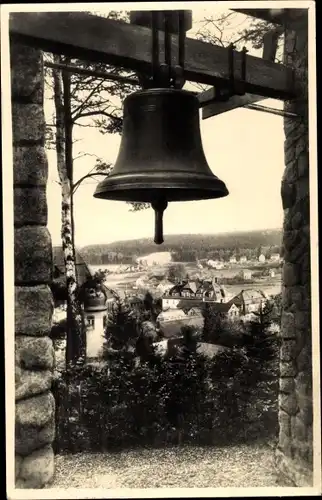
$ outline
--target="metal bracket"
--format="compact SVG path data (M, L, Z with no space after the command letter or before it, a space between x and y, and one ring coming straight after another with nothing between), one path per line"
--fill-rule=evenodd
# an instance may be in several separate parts
M142 74L138 75L140 84L144 89L156 87L160 87L182 89L185 83L184 69L185 55L185 44L186 32L192 28L192 11L188 10L165 10L163 11L130 11L130 23L149 27L152 31L152 52L153 60L152 75ZM176 65L172 67L171 42L172 33L178 36L178 61ZM160 63L159 56L160 43L159 36L160 31L164 33L164 49L165 61Z
M214 87L214 97L212 101L216 102L221 102L228 101L232 97L236 95L241 96L245 95L246 71L246 55L248 51L244 46L241 52L242 57L241 62L241 75L239 79L235 79L235 67L234 60L235 50L236 46L232 43L228 46L228 66L229 80L228 84L220 84Z
M230 43L229 50L229 68L230 92L231 96L236 95L240 96L245 95L246 71L246 55L248 51L245 46L242 48L241 55L242 56L241 63L241 78L237 80L235 77L234 66L234 50L236 46Z

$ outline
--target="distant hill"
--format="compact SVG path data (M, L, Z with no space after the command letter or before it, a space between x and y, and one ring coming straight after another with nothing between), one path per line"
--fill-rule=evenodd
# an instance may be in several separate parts
M133 260L133 257L137 257L158 251L170 252L173 256L173 260L180 261L219 257L225 260L232 254L245 254L249 257L253 257L261 252L266 253L279 252L282 240L282 229L272 229L268 230L262 230L215 234L190 234L164 235L165 242L160 246L155 245L151 238L146 238L131 240L118 241L107 244L88 245L79 250L88 264L105 264L113 262L128 262Z

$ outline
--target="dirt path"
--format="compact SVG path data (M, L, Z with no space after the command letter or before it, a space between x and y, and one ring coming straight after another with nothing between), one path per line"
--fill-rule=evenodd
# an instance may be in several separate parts
M216 448L212 447L206 448L188 447L153 450L144 449L125 451L114 453L85 453L56 457L56 472L54 481L48 488L151 488L174 487L196 488L205 487L267 487L282 486L277 480L273 462L274 458L272 449L267 446L243 445L228 447Z

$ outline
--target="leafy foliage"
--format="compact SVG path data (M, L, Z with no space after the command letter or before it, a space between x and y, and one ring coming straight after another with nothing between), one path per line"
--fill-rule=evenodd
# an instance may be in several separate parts
M258 19L251 18L245 28L246 17L244 20L241 15L232 11L228 11L223 14L218 16L208 16L200 22L200 27L197 32L196 37L201 40L225 47L233 43L239 51L245 45L247 48L262 49L265 34L277 28L274 24ZM283 43L280 40L280 45Z
M164 358L158 356L151 350L148 355L142 356L139 365L133 352L121 350L108 362L80 367L71 374L65 373L55 383L54 389L58 408L56 426L56 446L58 451L102 450L146 445L161 446L168 443L227 444L277 434L277 410L278 376L277 361L278 339L268 333L269 315L265 312L258 321L250 325L244 347L231 348L210 359L196 353L196 341L191 328L184 328L180 349Z
M112 310L109 315L105 331L106 343L107 348L110 347L119 350L126 348L129 344L134 345L140 333L138 318L129 305L120 299L118 299L113 304Z
M173 282L181 281L187 277L187 271L184 265L180 263L176 263L169 266L168 271L168 279Z
M204 325L202 335L202 341L214 344L217 344L229 347L234 347L243 345L243 328L239 322L227 319L226 315L214 310L211 305L206 303L203 313L204 317Z

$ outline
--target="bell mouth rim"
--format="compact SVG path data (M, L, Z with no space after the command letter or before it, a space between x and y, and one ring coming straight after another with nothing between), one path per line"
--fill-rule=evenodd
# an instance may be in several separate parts
M156 200L161 199L171 203L176 202L180 202L203 201L224 198L230 194L224 182L219 179L213 179L211 183L208 178L206 186L195 187L192 185L187 185L186 181L175 181L172 187L168 185L165 180L154 183L153 187L144 182L137 181L134 187L132 183L124 181L119 181L110 185L106 188L97 186L93 196L98 199L103 199L113 201L117 201L137 203L152 203ZM174 195L176 191L179 191L175 197Z

